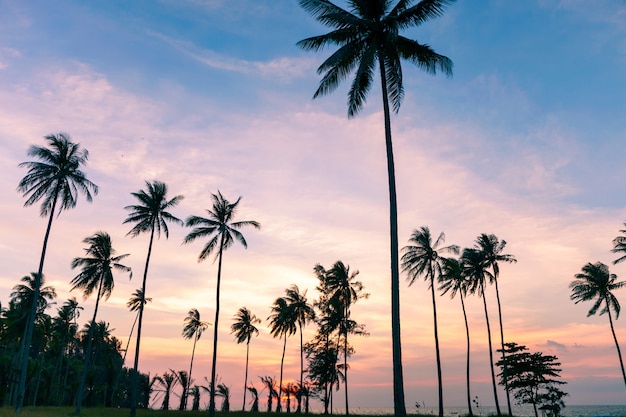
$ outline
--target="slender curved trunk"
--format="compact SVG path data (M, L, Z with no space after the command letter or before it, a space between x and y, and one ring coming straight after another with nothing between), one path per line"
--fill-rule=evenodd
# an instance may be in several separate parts
M494 398L497 414L499 416L501 416L501 412L500 408L497 394L495 374L494 370L493 357L493 351L491 339L491 334L488 313L486 299L484 291L484 284L481 283L481 291L483 300L488 336L488 340L490 363L490 368L492 379Z
M114 385L111 394L111 404L113 405L115 394L117 390L119 383L119 378L120 378L128 351L133 332L138 320L139 312L138 312L131 327L129 338L127 342L126 346L122 360L122 364L116 376Z
M303 386L303 376L304 372L303 365L303 336L302 325L299 325L300 335L300 386L298 392L296 396L297 400L297 406L296 413L301 413L302 394L301 394Z
M470 381L470 339L469 328L465 306L464 299L462 291L461 290L460 296L465 325L467 342L466 367L467 402L468 406L468 416L473 417L472 405L471 404Z
M133 369L131 389L131 400L130 417L136 417L137 399L137 390L139 382L138 373L138 367L140 348L141 335L144 307L145 307L146 289L147 274L152 250L154 235L154 223L151 230L149 245L144 271L142 285L142 290L143 298L140 305L138 317L137 332L137 337L136 341L134 362Z
M623 377L625 385L626 385L626 374L622 357L620 348L615 334L613 322L610 310L607 306L608 317L609 315L610 326L613 337L616 347L618 354L621 370Z
M350 312L346 309L344 313L345 320L344 329L344 383L345 397L346 415L349 415L348 386L348 369L347 362L348 344L347 340L348 336L347 320Z
M35 281L35 286L33 296L33 300L25 332L25 336L22 340L20 349L21 359L21 366L16 400L15 405L16 414L20 414L23 406L26 387L26 381L29 357L34 327L34 323L36 316L36 311L40 292L41 280L43 273L43 268L50 232L58 197L58 190L57 188L51 209L42 247L38 271Z
M218 265L218 269L216 289L216 306L214 324L213 347L212 361L211 378L209 411L211 417L215 417L215 394L216 366L218 333L218 326L220 306L220 287L221 279L222 261L224 245L224 234L222 233L220 241L220 245Z
M80 416L84 392L85 384L87 373L90 367L93 341L93 334L96 323L96 318L104 280L102 277L100 280L94 312L90 328L88 334L87 349L86 347L83 369L77 393L75 414Z
M503 377L505 384L505 389L507 401L508 413L509 416L513 416L511 407L510 394L508 385L507 368L505 350L504 345L503 326L502 319L501 306L499 294L498 283L496 274L494 272L494 281L495 285L497 302L500 331L501 345L503 368Z
M245 370L244 389L243 402L242 411L245 412L246 399L247 387L248 372L249 356L249 351L250 337L248 337L246 348L246 363Z
M395 169L392 143L390 114L384 60L379 56L379 65L381 81L384 114L385 138L388 174L390 214L390 243L391 265L391 304L392 326L393 391L394 399L394 413L396 417L406 417L406 408L404 394L401 346L400 307L399 282L399 262L397 204L395 177Z
M196 345L197 342L199 337L197 333L196 333L192 350L192 355L190 365L190 369L189 371L187 385L183 387L184 392L183 393L184 399L182 402L182 410L186 410L187 408L187 400L189 396L190 389L192 380L191 379L192 371L193 367L193 363L195 355L195 351Z
M284 341L281 362L280 371L279 388L277 402L276 412L279 413L282 411L282 390L283 372L284 360L286 348L287 333L285 333L284 336Z
M443 402L443 392L442 377L441 362L439 345L438 330L437 318L436 301L434 285L434 272L431 266L430 271L430 282L432 302L433 309L434 329L434 333L436 352L437 373L438 381L438 399L439 397L438 405L439 409L438 414L439 417L444 417Z

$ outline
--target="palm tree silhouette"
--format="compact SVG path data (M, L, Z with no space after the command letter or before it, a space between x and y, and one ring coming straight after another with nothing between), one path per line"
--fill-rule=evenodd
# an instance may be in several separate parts
M81 149L80 144L71 142L69 135L64 133L45 135L48 147L44 147L32 145L29 149L27 155L38 160L20 163L18 167L26 167L28 171L26 176L21 179L18 185L18 189L27 199L23 206L30 206L41 200L40 216L48 216L48 221L42 247L41 255L34 288L33 301L20 349L21 365L16 402L16 412L20 413L23 405L29 354L29 348L31 344L35 317L48 241L55 212L59 215L63 211L75 207L77 202L78 194L83 194L88 202L92 202L92 194L97 195L98 187L86 178L85 174L81 169L88 159L88 153L87 149Z
M249 386L251 387L246 387L246 390L250 392L252 396L252 398L251 403L252 401L250 412L255 413L259 411L258 402L258 390L253 386Z
M127 234L134 238L142 233L149 233L150 237L144 270L141 291L144 298L146 294L146 284L149 265L155 233L160 239L161 231L167 239L169 235L168 222L182 225L182 221L167 211L179 204L184 197L180 195L168 200L167 193L168 189L166 184L157 180L145 182L147 191L141 190L130 194L138 200L138 204L124 207L130 212L122 224L131 223L135 224ZM145 304L140 304L139 308L136 343L131 388L131 401L130 416L135 417L137 404L138 369L143 315Z
M467 343L466 364L466 385L468 409L468 416L473 417L473 412L471 404L470 383L470 337L468 321L466 312L464 299L467 294L469 282L467 277L464 276L460 261L454 258L444 258L442 262L442 266L440 278L440 285L439 290L442 291L442 295L450 292L450 297L454 298L458 292L460 298L463 314L465 326Z
M615 313L615 318L619 318L620 308L620 303L612 292L625 286L626 281L621 281L617 282L617 276L609 272L608 266L602 263L598 262L594 264L589 263L582 267L582 272L575 275L575 280L570 283L570 287L573 291L570 297L577 304L580 302L593 300L594 304L588 312L587 317L594 315L600 310L599 315L607 314L609 318L610 327L617 351L621 369L625 384L626 386L626 374L620 348L617 339L615 332L611 312L611 308Z
M288 299L285 297L279 297L274 302L271 310L271 314L268 318L270 321L270 332L273 337L283 337L283 345L280 369L280 376L278 386L278 392L276 412L281 412L282 388L284 360L285 354L287 337L297 333L297 319L290 307Z
M487 279L493 279L492 274L488 269L488 265L483 254L480 250L473 248L465 248L460 259L463 277L464 275L468 281L468 291L473 294L475 293L482 298L483 302L485 316L487 329L490 365L492 380L492 385L497 415L501 415L497 393L493 356L493 349L492 344L489 318L485 294L484 292Z
M85 249L87 257L81 258L77 257L71 262L72 269L80 267L82 271L69 282L72 286L70 290L79 289L83 290L83 296L86 300L95 290L97 291L96 302L88 336L83 369L76 398L76 414L80 415L84 391L85 380L90 363L92 351L93 335L99 304L101 298L108 299L114 287L113 270L128 272L132 278L131 268L119 263L129 255L127 254L115 256L115 251L112 246L110 236L105 232L100 231L82 241L90 246Z
M490 278L490 282L495 284L499 323L501 342L501 348L503 367L504 383L507 400L508 414L513 415L512 413L509 388L508 384L506 360L504 345L503 327L500 298L498 286L499 268L498 262L516 263L517 261L513 255L501 253L506 245L506 240L500 240L493 234L488 235L483 233L477 238L475 248L482 252L487 266L492 268L493 273Z
M423 226L419 229L414 230L409 240L410 245L403 247L402 266L403 270L408 273L409 285L412 285L419 276L423 276L428 283L431 292L434 326L434 333L436 352L439 406L439 417L443 417L443 387L438 332L437 316L435 290L435 279L441 276L442 270L442 258L439 253L459 253L459 247L455 245L440 248L439 246L445 242L445 234L442 232L434 242L428 227Z
M350 267L341 261L337 261L326 273L325 286L325 291L328 291L329 303L329 307L335 306L338 313L336 319L338 319L339 336L337 346L340 347L339 339L343 335L343 346L344 360L343 369L344 389L346 409L346 415L349 415L348 386L348 369L347 358L349 354L348 341L348 333L355 333L365 335L365 331L350 319L350 307L360 299L370 296L363 291L363 283L354 279L359 274L358 270L351 272ZM332 323L333 318L328 317Z
M613 241L614 248L611 251L614 253L619 253L623 254L617 259L613 261L613 264L616 264L626 260L626 229L621 229L620 232L623 236L617 236ZM623 225L626 226L626 221Z
M260 377L260 378L265 387L268 391L267 409L268 413L272 411L272 406L273 398L277 398L279 403L280 401L278 392L276 389L276 382L274 378L269 376Z
M300 293L298 286L294 284L286 290L286 298L293 315L298 326L300 337L300 386L302 386L304 382L303 338L303 328L310 322L315 319L315 313L313 307L308 302L306 296L307 291ZM297 407L296 412L301 412L301 396L297 395Z
M170 369L171 372L165 372L162 376L156 375L153 379L154 382L158 383L160 387L159 391L163 393L163 400L160 409L165 410L169 410L170 399L173 388L175 387L178 381L175 371Z
M204 246L199 256L199 261L205 260L214 250L218 250L216 257L218 261L218 266L216 292L216 305L214 325L213 352L212 360L210 400L209 405L210 417L215 417L215 386L218 330L220 303L220 290L223 252L234 244L236 239L247 249L247 242L239 229L246 226L252 226L259 229L261 225L255 221L233 221L236 214L241 197L232 203L225 199L219 190L216 194L212 194L212 209L207 211L209 217L191 216L186 219L185 226L194 228L184 239L183 243L187 244L199 238L210 237L209 241Z
M348 116L353 117L362 109L372 85L375 71L378 64L382 91L389 190L390 217L392 333L394 389L394 407L396 416L404 417L406 413L402 375L399 294L399 270L397 205L390 114L390 101L394 112L398 112L404 95L401 59L408 60L432 75L438 70L451 77L453 64L449 58L436 53L427 45L405 37L399 34L401 30L416 26L442 15L446 6L455 0L423 0L414 5L412 0L399 0L393 8L390 0L350 1L351 11L347 11L326 0L299 0L300 5L324 25L333 28L330 33L301 40L297 45L306 50L317 51L327 46L338 45L339 49L323 62L318 69L318 74L324 74L313 98L333 92L341 82L355 73L348 95Z
M194 339L190 367L187 380L187 384L183 384L183 392L181 402L181 408L182 410L186 409L186 401L190 387L195 350L197 341L199 340L203 332L207 329L210 324L207 322L200 320L200 314L198 310L193 307L188 313L184 320L185 324L182 333L183 337L188 340L192 338Z
M259 331L255 325L261 323L261 320L254 315L246 307L241 307L235 315L235 320L231 327L231 333L234 333L238 344L246 342L246 360L245 371L244 390L242 411L245 411L247 387L248 374L249 354L249 349L250 341L253 335L258 335Z

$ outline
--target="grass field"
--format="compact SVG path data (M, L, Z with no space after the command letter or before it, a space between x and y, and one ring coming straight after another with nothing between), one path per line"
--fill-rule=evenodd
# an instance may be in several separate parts
M19 417L65 417L76 416L74 407L25 407ZM151 410L137 409L137 417L204 417L208 416L208 411L185 411L171 410L167 411L159 410ZM129 417L129 409L108 408L100 407L92 408L82 407L81 417ZM219 412L215 413L217 417L249 417L253 416L262 417L285 417L288 413L267 413L265 412L255 413L236 411L225 413ZM6 406L0 409L0 417L16 417L14 408ZM412 414L411 417L433 417L429 415L416 415ZM321 416L317 414L299 414L302 416ZM359 417L359 415L351 414L351 417ZM377 417L369 415L366 417ZM288 414L295 416L295 413Z

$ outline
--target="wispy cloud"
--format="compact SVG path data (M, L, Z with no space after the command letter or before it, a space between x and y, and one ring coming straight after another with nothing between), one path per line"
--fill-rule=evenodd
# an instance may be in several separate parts
M220 54L214 51L200 48L187 41L177 40L160 33L151 31L149 34L165 42L191 58L207 66L215 69L274 79L283 82L288 82L292 80L306 76L312 73L316 65L316 60L312 58L299 58L281 57L267 61L253 61L241 59L226 55Z

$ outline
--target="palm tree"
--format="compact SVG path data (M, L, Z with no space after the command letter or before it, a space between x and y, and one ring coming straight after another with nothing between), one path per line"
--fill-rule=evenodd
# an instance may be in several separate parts
M389 190L390 215L392 334L394 389L394 408L397 416L404 417L406 413L404 398L401 358L399 290L399 270L397 206L391 127L390 102L394 112L398 112L404 95L401 59L408 60L432 75L438 70L451 77L453 64L450 59L433 51L429 46L400 35L400 31L420 24L442 15L446 6L455 0L422 0L414 5L414 0L399 0L393 8L391 0L349 0L351 11L344 10L327 0L299 0L300 5L323 24L333 29L330 33L301 40L297 45L306 50L317 51L327 46L338 45L339 49L323 62L318 69L318 74L324 74L314 98L330 93L354 71L355 76L348 94L348 116L353 117L362 109L372 85L374 73L378 64L382 91Z
M575 275L575 280L570 283L572 293L570 297L576 304L583 301L589 301L594 300L594 304L588 312L587 317L595 315L602 306L599 315L608 314L611 330L618 354L621 370L626 385L626 374L620 348L616 337L611 312L611 308L615 313L615 318L619 318L620 306L619 302L612 291L622 288L626 285L626 281L621 281L617 282L617 275L609 273L608 265L598 262L594 264L589 263L582 267L582 272Z
M127 235L134 237L146 232L150 234L148 249L143 275L141 291L144 298L146 294L146 283L149 265L155 233L159 239L162 231L167 239L169 235L168 223L172 223L182 225L182 221L167 211L179 204L184 197L180 195L168 200L167 195L168 188L166 184L157 180L145 182L147 191L141 190L130 194L138 200L138 204L124 207L130 212L122 224L131 223L135 224ZM132 379L130 416L135 417L137 404L138 368L141 336L144 308L145 304L140 304L138 316L137 334Z
M196 344L204 331L209 325L209 323L200 320L200 314L198 310L193 307L188 313L184 320L185 324L182 333L183 337L187 340L193 338L194 342L193 346L189 372L188 377L188 383L183 385L183 398L181 401L182 410L186 409L186 401L190 387L193 363L195 352Z
M280 377L278 385L278 400L276 412L281 412L282 386L284 361L287 337L296 333L297 329L296 325L297 321L296 317L290 307L288 299L285 297L279 297L274 302L272 306L271 314L268 318L270 321L270 332L273 337L283 337L283 345L280 369Z
M217 385L215 395L223 398L223 400L221 410L222 412L226 412L230 411L230 389L226 384L222 383L221 383Z
M246 342L246 360L245 371L244 390L242 411L245 411L246 398L248 374L249 354L249 349L250 341L253 335L258 335L259 331L255 325L261 323L261 320L254 315L246 307L241 307L235 315L235 320L231 327L231 333L234 333L238 344Z
M346 415L349 415L348 388L348 371L347 359L349 351L348 346L348 333L366 334L363 329L350 319L350 307L360 299L370 296L363 291L363 283L355 280L360 271L350 272L350 267L341 261L337 261L326 274L325 289L328 293L330 306L338 306L339 320L339 336L343 335L343 340L344 362L343 366L344 380L344 388L346 408Z
M249 386L251 387L246 387L246 390L250 392L252 396L252 401L250 412L255 413L259 411L258 402L258 390L253 386Z
M499 267L498 262L502 262L513 263L517 261L513 255L501 253L506 245L506 240L500 240L493 234L488 235L483 233L477 238L475 248L481 251L488 267L491 267L493 272L491 282L495 284L498 312L501 341L501 348L505 389L507 400L508 414L512 415L510 396L508 384L506 360L504 345L503 326L502 319L501 306L498 287Z
M303 338L303 328L310 322L315 319L315 312L312 306L307 302L306 293L307 291L301 294L297 285L293 284L290 288L286 290L286 298L290 308L298 326L300 337L300 386L302 386L304 382ZM298 394L297 399L297 407L296 412L301 412L301 398Z
M473 294L475 293L482 298L483 302L485 316L487 329L491 376L492 376L492 385L497 415L501 415L497 393L496 381L493 358L493 349L491 339L491 335L489 318L485 294L484 292L487 279L493 279L491 272L488 270L488 266L483 253L475 248L467 248L463 250L461 258L462 275L468 280L468 291Z
M35 290L29 319L25 329L25 336L21 345L21 365L16 404L16 412L21 412L24 399L29 347L32 341L32 336L37 303L48 241L55 212L59 215L63 211L75 207L77 202L78 194L82 193L88 202L92 202L92 194L97 195L98 187L86 178L85 174L81 169L88 159L88 153L87 149L81 149L80 144L71 142L69 135L64 133L45 135L49 147L44 147L32 145L29 149L27 155L39 160L24 162L18 166L28 168L28 174L18 183L18 189L27 199L23 206L30 206L41 200L40 216L48 216L48 221L43 243L35 285Z
M623 236L617 236L613 241L614 248L611 251L614 253L622 253L624 254L612 262L616 264L626 260L626 229L621 229L620 232ZM626 221L623 225L626 226Z
M173 388L177 385L178 380L174 371L170 370L172 372L165 372L162 376L156 375L153 380L158 383L160 387L159 391L164 393L163 400L160 408L163 410L169 410L170 399Z
M280 403L280 399L278 396L278 392L276 389L276 382L274 378L269 376L263 376L265 377L260 377L261 381L268 390L267 411L270 412L272 411L272 406L273 398L278 398L278 402Z
M84 391L85 381L91 358L94 329L100 298L108 299L114 287L113 270L128 272L132 278L131 268L120 263L128 254L115 256L110 237L107 233L100 231L82 241L90 246L85 249L87 257L83 258L76 258L71 262L72 269L82 267L81 272L71 280L71 290L82 289L85 300L97 289L97 294L94 312L89 330L88 341L83 368L76 401L76 414L80 415Z
M225 199L219 190L216 194L212 194L212 209L207 211L209 217L191 216L186 219L185 226L194 228L185 238L183 243L187 244L201 237L210 237L209 241L204 246L199 256L199 261L205 260L214 250L218 250L216 257L218 261L216 292L216 304L214 325L212 367L211 374L211 387L215 387L218 331L220 304L220 287L223 252L237 240L247 249L247 242L239 229L246 226L252 226L259 229L261 225L255 221L233 221L236 214L241 197L232 203ZM215 390L211 388L209 407L211 417L215 417Z
M439 410L439 416L443 417L443 390L441 364L439 345L435 289L434 283L436 278L440 277L442 272L442 258L439 254L448 252L455 253L459 253L459 247L455 245L440 248L439 246L445 242L445 234L442 232L434 242L428 227L423 226L419 229L414 230L409 240L410 245L403 247L402 266L403 270L408 273L409 286L412 285L419 276L423 276L428 283L431 293L433 312L438 384Z
M471 403L470 384L470 338L468 321L466 312L464 299L467 294L469 282L467 278L463 274L461 263L456 258L443 258L442 267L440 278L440 285L439 289L442 291L442 295L450 292L450 297L454 298L458 292L460 298L463 314L465 326L467 343L466 366L466 382L468 411L468 416L473 417L473 412Z

